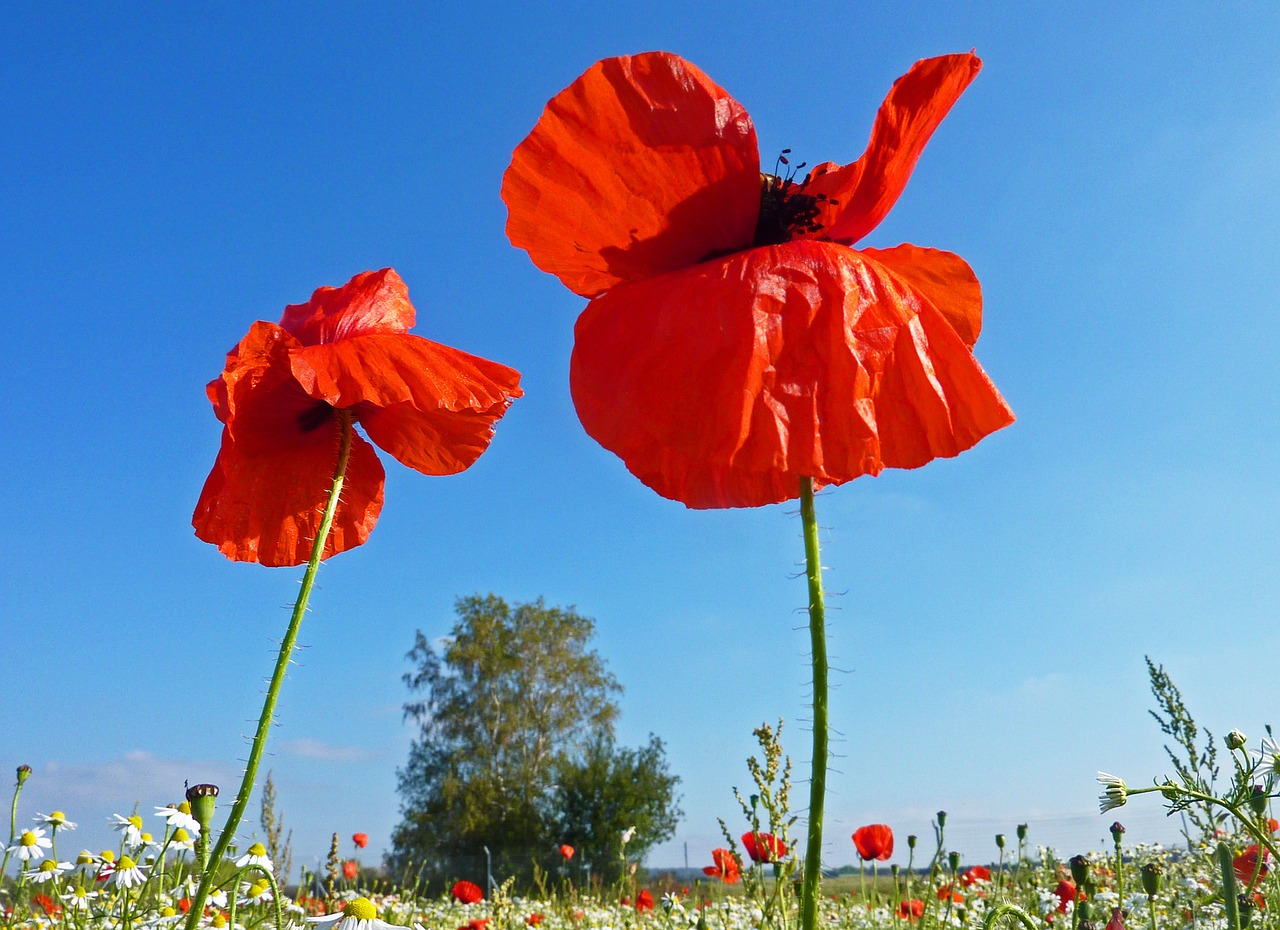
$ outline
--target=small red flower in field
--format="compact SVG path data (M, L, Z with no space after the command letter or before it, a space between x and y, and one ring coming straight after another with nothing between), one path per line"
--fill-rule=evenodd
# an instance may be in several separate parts
M360 832L353 834L352 839L355 846L362 849L367 847L369 839L368 834L363 832Z
M1057 908L1058 912L1065 913L1068 903L1076 900L1078 896L1076 884L1073 881L1064 879L1060 881L1055 888L1053 893L1058 899L1059 903Z
M1252 844L1233 860L1233 867L1238 880L1245 883L1251 883L1266 876L1269 870L1267 862L1268 852L1264 849L1260 850L1259 844Z
M54 902L52 898L45 894L41 893L34 896L34 902L43 909L48 916L55 918L61 914L63 910L61 906Z
M742 835L742 843L752 861L758 863L765 863L778 862L787 855L787 849L785 843L770 833L757 833L749 832Z
M189 897L183 897L178 902L178 909L181 913L185 914L189 912L191 905L191 901Z
M526 924L532 927L537 927L545 918L543 913L536 912L529 915L526 919Z
M1257 909L1261 910L1265 910L1266 906L1266 898L1261 892L1254 892L1252 898Z
M619 900L620 906L630 906L632 902L630 897L626 895L622 895Z
M349 881L357 880L359 873L359 864L354 860L345 860L342 865L342 873L344 878Z
M971 354L981 326L981 289L970 267L953 253L907 245L886 249L853 249L893 208L932 133L979 71L981 61L970 53L921 60L893 85L876 118L866 152L850 165L820 164L806 175L762 173L755 129L744 108L693 64L671 53L652 52L600 61L550 101L531 133L516 149L502 185L511 242L590 303L576 323L570 378L574 403L585 430L655 492L693 508L747 507L795 499L803 476L834 486L889 467L911 468L964 451L1013 420L1013 414Z
M898 906L899 916L913 922L921 918L924 912L924 901L917 898L913 898L900 901Z
M1125 924L1123 912L1118 906L1112 909L1111 917L1106 925L1105 930L1125 930Z
M966 887L972 885L977 882L989 882L992 876L990 871L987 867L980 865L974 865L960 875L960 880Z
M892 830L887 824L874 824L858 828L851 836L860 858L864 860L873 860L886 861L892 856L894 845L894 838Z
M647 912L654 910L654 899L650 889L642 889L637 896L635 908L639 912Z
M735 884L739 882L741 877L741 872L738 860L729 849L718 848L711 851L714 865L703 868L704 873L709 876L717 877L726 884Z
M490 918L487 917L483 918L474 918L470 920L465 924L457 928L457 930L486 930Z
M571 860L575 852L575 850L573 846L566 844L561 844L558 848L558 852L565 861Z
M453 474L468 468L488 446L496 422L521 392L515 370L406 333L416 319L406 286L392 269L362 273L340 288L320 287L307 304L287 306L279 325L258 321L228 355L224 373L207 388L217 418L224 424L220 451L192 516L197 537L216 546L228 558L274 566L299 564L308 561L334 474L345 422L358 422L370 440L404 464L429 476ZM370 534L382 507L384 471L371 444L354 434L341 498L324 552L324 558L362 544Z
M1272 817L1267 821L1270 832L1275 833L1280 829L1280 821Z
M949 898L956 903L960 903L964 901L964 895L956 891L953 884L949 883L939 887L936 895L939 900L946 900Z
M475 883L465 880L457 881L452 887L451 893L455 900L464 904L472 904L480 902L484 897L482 889Z

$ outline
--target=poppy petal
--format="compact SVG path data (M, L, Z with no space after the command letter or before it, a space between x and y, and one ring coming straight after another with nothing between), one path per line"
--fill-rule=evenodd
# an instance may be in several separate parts
M530 135L517 147L504 178L502 196L510 211L506 231L513 245L526 249L536 265L582 296L593 297L621 282L637 281L688 266L706 257L748 247L753 239L760 198L759 156L754 128L744 108L694 65L670 53L653 52L600 61L550 101Z
M306 304L288 305L279 324L292 334L304 345L328 344L359 335L375 333L404 333L415 323L415 310L409 300L407 286L392 268L358 274L342 287L320 287Z
M516 370L416 336L374 334L347 339L334 345L304 347L291 355L292 373L308 396L340 409L354 408L370 439L406 465L429 475L457 474L474 462L490 443L494 425L515 398L522 395Z
M943 56L920 61L895 82L877 115L867 149L858 160L842 167L829 162L813 169L805 192L838 201L820 210L821 236L838 242L855 243L882 222L900 196L930 136L980 70L981 60L970 53Z
M620 286L592 301L577 322L570 383L579 416L589 435L623 459L629 470L658 493L694 508L757 506L798 497L800 476L835 485L890 467L916 467L935 457L956 455L1014 417L963 341L930 302L885 266L837 243L795 241L730 255L659 279Z
M973 347L980 333L982 318L982 296L979 281L969 265L957 255L947 251L904 244L891 249L862 249L863 254L886 266L905 280L917 294L924 296L954 329L968 347Z

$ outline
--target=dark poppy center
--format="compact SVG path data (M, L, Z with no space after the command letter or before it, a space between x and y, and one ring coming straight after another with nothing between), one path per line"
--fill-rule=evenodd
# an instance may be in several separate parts
M331 405L322 401L318 401L297 415L296 422L301 432L307 433L318 429L327 423L333 415L334 409Z
M818 217L824 203L837 204L836 200L830 200L823 194L810 194L805 191L812 176L807 175L800 183L795 181L796 173L805 166L805 162L792 167L787 157L790 149L784 149L775 163L774 173L761 173L761 202L753 246L757 247L785 243L800 235L814 235L823 229Z

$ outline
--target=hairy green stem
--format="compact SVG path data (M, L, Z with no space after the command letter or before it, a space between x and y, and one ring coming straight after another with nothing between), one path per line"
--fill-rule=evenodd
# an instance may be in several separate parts
M352 441L352 420L348 411L338 411L340 434L337 464L325 509L287 630L281 644L275 668L268 689L240 789L226 823L202 873L199 885L187 916L185 930L196 930L214 877L247 807L272 721L279 693L291 656L337 508L346 473Z
M997 906L988 912L983 921L983 930L990 930L1006 917L1012 917L1029 930L1039 930L1037 923L1031 919L1029 915L1019 907L1010 903L1005 903Z
M1234 870L1233 860L1230 848L1224 843L1219 843L1217 850L1217 856L1222 877L1223 894L1226 919L1228 930L1241 930L1238 895Z
M815 514L813 479L804 476L800 479L801 497L801 511L806 557L813 680L813 716L812 723L813 743L808 821L808 836L802 883L801 906L801 930L816 930L818 919L818 905L829 734L828 707L828 665L825 630L825 606L821 574L818 527Z

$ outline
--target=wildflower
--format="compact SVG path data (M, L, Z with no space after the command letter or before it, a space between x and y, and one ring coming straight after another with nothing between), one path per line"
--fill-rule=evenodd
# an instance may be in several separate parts
M529 914L526 920L526 924L531 927L536 927L545 919L545 915L539 912Z
M268 880L264 878L259 878L251 883L243 883L240 889L249 903L264 903L272 900L272 893L271 886Z
M960 879L963 885L967 887L979 882L990 882L991 878L991 872L987 867L980 865L974 865L960 875Z
M787 855L787 847L783 841L769 833L761 833L749 832L744 834L741 839L745 849L753 862L760 863L778 862Z
M35 883L43 883L59 878L67 871L73 868L73 864L69 862L58 862L52 859L45 859L37 869L28 872L28 879Z
M484 895L482 889L475 883L465 880L457 881L452 887L451 892L454 899L463 904L473 904L483 900Z
M56 918L62 913L63 909L48 895L41 893L33 896L33 902L39 906L48 916Z
M566 844L562 844L557 847L558 853L566 862L572 858L575 852L575 850L573 846Z
M1125 805L1127 801L1127 785L1122 778L1099 771L1097 775L1097 781L1104 787L1099 801L1101 814L1111 810Z
M143 822L141 817L135 814L128 817L115 814L110 822L113 828L123 833L125 845L136 846L142 844Z
M180 827L174 830L170 838L170 844L173 848L181 850L193 850L195 843L195 837L188 833L186 829Z
M54 831L61 829L64 830L75 830L77 826L76 823L68 821L65 814L61 811L55 810L48 814L36 814L33 819L37 822L46 824Z
M1268 854L1266 849L1260 849L1259 844L1251 844L1241 854L1233 859L1233 867L1238 880L1242 882L1251 884L1265 877L1269 870L1267 862Z
M704 874L718 878L726 884L735 884L739 882L741 877L740 865L736 856L728 848L717 848L712 851L713 866L703 867Z
M342 867L342 873L344 878L348 881L353 881L357 879L359 875L359 866L355 859L350 859L343 862Z
M882 824L875 824L858 828L851 836L859 856L863 860L873 860L886 861L892 856L894 841L892 829L888 825Z
M503 182L508 238L538 265L591 302L576 323L570 378L575 407L586 431L656 493L695 508L747 507L795 499L803 477L834 485L890 467L919 467L937 456L955 456L1013 420L1013 414L971 354L981 323L981 288L967 263L951 253L913 246L855 251L851 246L877 226L897 200L928 139L981 67L972 53L920 60L895 83L877 116L866 153L850 165L822 164L797 183L794 171L762 175L754 127L743 107L695 66L671 53L653 52L598 62L550 102L529 136L516 149Z
M75 910L84 911L90 908L92 900L98 896L99 892L89 890L82 887L77 887L69 892L62 899L65 906L70 909Z
M1233 728L1226 736L1224 740L1229 750L1235 751L1244 748L1247 743L1247 737L1239 730Z
M489 445L494 425L520 391L515 370L406 333L416 318L405 284L392 269L359 274L341 288L320 287L307 304L287 306L279 325L259 321L228 355L224 373L207 387L216 415L224 425L220 450L192 517L196 535L232 559L271 565L296 565L308 560L333 476L341 437L354 420L362 425L369 439L407 466L429 475L453 474L468 468ZM375 524L382 505L384 470L371 444L353 435L345 482L324 557L363 544Z
M45 834L43 829L38 827L20 833L16 843L8 848L9 853L16 854L19 860L25 862L34 862L42 859L45 855L44 849L51 848L52 842Z
M200 823L192 813L191 803L184 801L177 805L169 805L165 807L155 807L156 815L165 819L167 826L182 829L192 836L198 836L200 832Z
M318 917L305 918L318 930L408 930L378 919L376 906L366 897L358 897L346 903L339 913Z
M263 843L257 842L250 846L246 853L236 860L236 868L244 868L251 865L261 867L270 871L273 867Z
M626 846L634 839L637 827L632 826L621 832L621 845Z
M132 858L126 855L121 857L114 867L110 876L111 883L127 889L135 885L141 884L145 879L142 867L136 864Z
M900 900L898 907L899 916L913 922L923 917L924 911L924 901L918 898Z
M1070 902L1074 902L1078 896L1077 884L1074 881L1062 879L1053 890L1053 895L1057 898L1058 902L1057 911L1060 913L1065 913Z
M651 912L654 908L654 899L651 891L647 888L641 890L638 894L636 899L635 906L637 912Z
M356 847L362 849L367 847L369 839L368 834L363 832L358 832L352 835L352 841Z

